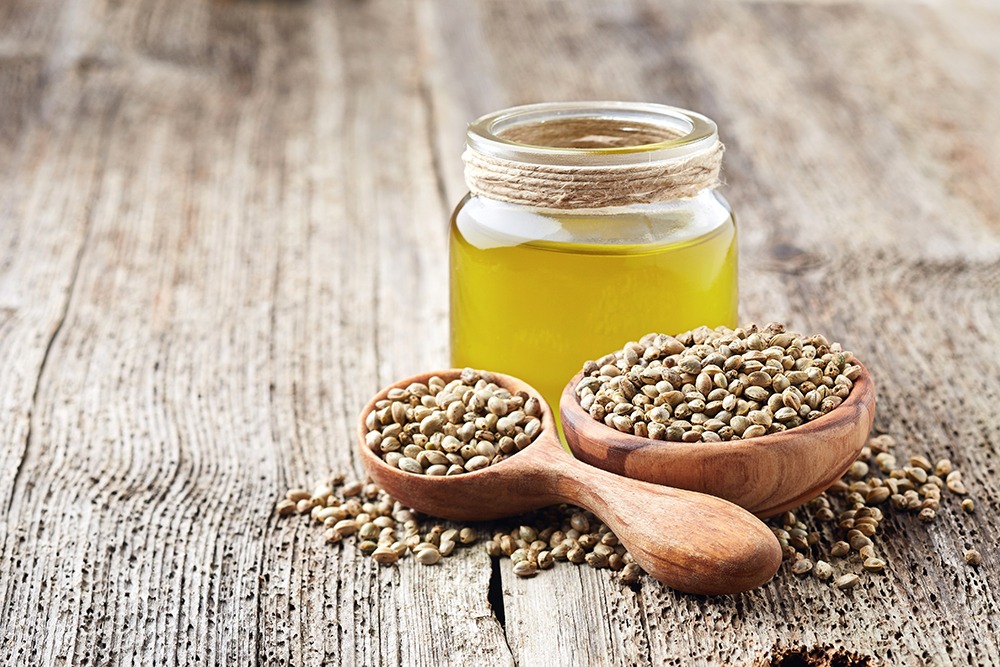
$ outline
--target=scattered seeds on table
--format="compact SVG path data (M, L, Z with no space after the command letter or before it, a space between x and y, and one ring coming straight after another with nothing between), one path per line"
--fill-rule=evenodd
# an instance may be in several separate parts
M839 557L843 557L849 554L851 550L851 546L849 543L842 541L838 541L831 547L830 552L832 556Z
M344 483L344 475L336 474L310 494L295 488L275 505L275 512L282 516L294 515L301 501L313 503L308 515L312 521L323 526L323 538L332 545L347 540L354 542L357 549L382 566L391 566L411 555L419 564L432 565L479 541L479 530L469 526L446 526L420 514L396 501L376 485L357 482ZM484 544L484 549L491 558L509 557L513 560L516 574L525 577L552 568L557 560L626 572L621 581L625 584L637 583L642 572L611 530L591 513L573 506L561 505L512 519L514 524L495 522L493 526L500 528Z
M769 522L793 573L802 576L810 573L818 580L831 582L836 589L850 589L862 581L857 571L836 572L843 565L870 575L888 570L886 559L877 548L886 514L900 516L915 512L921 520L931 519L947 509L947 497L968 494L960 473L948 459L938 459L927 478L912 470L926 471L930 457L897 457L908 465L901 466L892 452L896 442L889 434L870 437L858 458L866 466L852 466L848 473L817 498ZM311 490L292 489L276 503L274 511L280 516L304 516L323 527L322 538L332 544L348 540L382 566L392 566L412 555L419 563L431 565L479 541L479 531L472 527L443 525L404 506L372 483L346 482L339 474ZM516 575L525 578L551 568L559 561L620 572L617 579L625 586L639 582L642 572L611 530L590 512L564 504L495 524L484 537L483 548L491 558L511 557ZM981 563L982 556L972 548L963 555L970 567ZM408 457L421 464L434 450L421 450ZM972 513L976 504L967 496L960 501L963 511ZM434 384L438 393L445 387L443 381ZM397 430L388 424L389 433L396 437ZM496 400L493 409L503 412Z
M620 581L626 585L632 585L638 582L641 576L642 572L641 568L636 563L626 563L621 572Z
M439 562L442 554L437 549L430 545L415 551L415 556L418 562L424 565L432 565Z
M847 590L853 588L859 583L860 579L857 574L849 573L841 576L834 580L833 585L836 588L843 590Z
M307 490L297 488L295 489L290 489L286 494L286 499L294 503L297 503L302 500L306 500L310 499L311 495Z
M820 580L829 580L833 574L833 567L827 562L819 559L813 567L813 575Z
M921 455L895 456L896 440L891 435L872 435L864 445L856 461L843 476L819 496L800 507L768 521L781 546L792 573L801 575L806 566L804 560L814 561L812 575L821 580L836 579L838 574L877 574L888 570L887 557L878 550L883 524L888 513L900 517L913 512L921 523L930 524L946 510L948 495L959 496L967 493L961 474L949 459L934 459ZM960 506L967 513L975 510L974 499L965 497ZM852 572L837 571L846 565ZM856 564L861 564L862 573L856 571Z
M513 565L513 573L519 577L529 577L534 576L537 572L537 566L534 562L527 560L520 560Z
M297 513L302 514L310 513L314 506L314 504L310 498L304 498L306 499L299 500L296 504L296 509Z
M373 560L382 565L390 565L394 563L398 560L398 554L390 547L378 547L371 555Z
M805 575L815 568L813 562L807 558L802 558L793 562L792 567L792 572L797 575Z
M954 470L946 476L946 485L949 491L958 495L963 495L967 493L967 491L962 479L960 471Z
M867 557L863 563L863 567L867 572L879 573L884 571L886 564L884 560L874 557Z

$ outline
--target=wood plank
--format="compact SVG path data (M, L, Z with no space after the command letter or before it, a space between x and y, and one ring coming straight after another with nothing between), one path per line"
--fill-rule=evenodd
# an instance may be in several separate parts
M420 86L415 37L407 33L414 13L387 2L335 5L311 17L308 57L298 64L296 81L307 81L290 124L308 129L287 146L284 159L286 203L275 291L274 375L275 437L286 453L284 486L302 484L329 469L361 471L353 458L353 430L357 411L381 385L424 369L446 366L446 265L439 260L445 247L446 215L439 197ZM319 541L319 531L277 525L281 547L263 553L263 569L283 583L262 591L262 641L267 661L318 664L341 658L361 664L505 664L510 659L503 633L487 601L490 561L481 549L452 558L439 567L424 568L411 560L385 572L349 547L341 555ZM386 35L392 35L392 49L384 49Z
M85 9L108 31L97 36L121 49L90 69L80 98L112 107L65 109L74 137L91 137L100 120L109 125L107 150L70 146L74 158L98 161L102 181L90 204L94 214L73 301L38 389L38 416L7 522L14 528L3 554L5 572L32 561L23 578L4 577L3 653L10 661L67 662L324 662L346 654L365 664L439 662L443 651L472 661L503 662L508 650L485 597L490 571L486 554L470 555L445 572L410 566L383 572L351 549L333 550L293 524L271 525L276 494L333 467L349 467L354 409L383 379L442 362L445 294L410 278L444 272L425 246L444 242L443 218L419 106L405 14L387 6L279 10L274 6L151 3L114 10ZM399 35L399 50L384 51L374 39L386 31ZM399 95L410 104L379 108L378 101ZM399 318L429 335L420 343ZM29 257L45 253L37 243L24 249ZM62 185L49 176L36 189Z
M0 175L0 286L0 415L0 504L6 517L16 500L14 485L21 476L28 446L39 446L37 406L38 381L46 366L52 342L63 326L91 216L94 196L102 179L100 159L106 149L111 109L98 110L88 119L90 132L81 134L79 120L70 116L52 120L45 128L33 127L28 122L46 99L49 104L74 107L80 103L80 86L70 85L57 90L46 84L47 50L57 51L53 36L42 29L44 13L54 10L50 5L12 4L5 7L0 64ZM25 538L16 524L0 521L0 546ZM9 600L0 597L0 609L7 609Z

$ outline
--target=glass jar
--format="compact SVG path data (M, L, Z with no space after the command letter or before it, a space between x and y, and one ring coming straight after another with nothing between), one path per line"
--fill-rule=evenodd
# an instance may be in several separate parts
M512 108L482 117L468 127L465 178L471 189L452 215L450 241L451 362L456 368L469 366L515 375L537 388L558 414L559 395L587 359L595 359L653 331L674 334L700 326L737 325L737 244L735 220L725 199L716 192L722 149L714 122L693 112L658 104L600 102L539 104Z

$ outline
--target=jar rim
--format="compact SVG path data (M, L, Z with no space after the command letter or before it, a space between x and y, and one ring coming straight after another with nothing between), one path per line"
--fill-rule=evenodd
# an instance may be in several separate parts
M659 103L608 101L585 101L581 102L553 102L515 106L482 116L468 125L467 140L468 148L488 156L520 162L547 165L600 166L638 164L676 159L707 149L719 141L715 122L700 113ZM567 120L592 120L607 122L609 128L627 129L629 124L658 128L677 135L661 141L631 145L600 147L576 147L536 145L503 137L503 132Z

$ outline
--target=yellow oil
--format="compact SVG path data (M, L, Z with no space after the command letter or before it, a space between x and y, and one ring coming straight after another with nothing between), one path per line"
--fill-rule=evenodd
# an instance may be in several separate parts
M703 325L737 325L737 248L735 223L725 202L706 192L707 200L663 211L584 216L539 215L467 198L453 216L450 255L451 356L453 366L482 368L518 376L541 392L557 414L561 391L586 360L597 358L649 332L677 333Z

